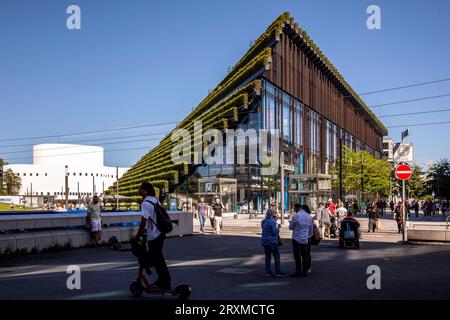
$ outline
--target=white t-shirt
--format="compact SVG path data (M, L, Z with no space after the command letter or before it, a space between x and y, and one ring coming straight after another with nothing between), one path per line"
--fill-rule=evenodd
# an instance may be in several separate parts
M156 214L154 209L154 205L146 201L149 201L153 203L158 203L159 205L159 201L153 196L149 196L144 199L144 200L141 205L141 209L142 215L146 220L147 218L147 239L148 241L156 239L160 234L161 234L156 225L157 221L156 220Z
M340 221L341 221L346 217L348 212L346 208L345 207L341 207L337 209L337 211L339 215L338 217Z

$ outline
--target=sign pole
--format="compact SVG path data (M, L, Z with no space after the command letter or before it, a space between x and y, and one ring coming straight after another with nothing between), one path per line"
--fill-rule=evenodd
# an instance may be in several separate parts
M411 167L406 164L400 164L395 170L395 174L397 179L402 180L402 210L401 214L402 224L402 242L406 244L406 236L407 238L406 231L406 224L407 220L406 211L406 180L410 179L412 175L412 171Z
M402 240L404 244L406 241L406 217L405 213L406 211L405 186L405 180L402 180L402 201L403 205L402 210L403 226L402 231Z

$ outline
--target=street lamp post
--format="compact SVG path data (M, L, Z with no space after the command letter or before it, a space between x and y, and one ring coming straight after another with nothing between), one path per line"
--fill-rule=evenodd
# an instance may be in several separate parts
M284 223L284 154L282 150L280 153L280 181L280 188L281 196L280 194L281 202L281 224L283 227Z
M116 166L116 207L117 209L115 210L119 210L119 197L118 199L119 192L119 188L118 171L118 166Z
M342 132L343 131L339 130L339 169L339 194L341 201L344 201L343 196L343 186L342 179L343 175L342 170Z
M2 191L4 187L3 180L3 169L4 171L3 164L3 160L0 159L0 188Z
M65 205L66 211L68 208L68 189L69 191L68 182L68 165L65 165Z
M361 153L361 196L363 202L364 200L364 157L362 151Z

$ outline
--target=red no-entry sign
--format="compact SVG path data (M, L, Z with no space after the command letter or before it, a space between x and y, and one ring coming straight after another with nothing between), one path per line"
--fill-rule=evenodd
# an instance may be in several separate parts
M410 166L405 164L401 164L403 165L399 165L395 170L395 175L397 179L402 180L408 180L412 175L412 171Z

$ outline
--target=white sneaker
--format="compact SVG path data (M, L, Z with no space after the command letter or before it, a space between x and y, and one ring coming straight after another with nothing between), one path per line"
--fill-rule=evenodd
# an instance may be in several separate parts
M307 270L307 273L309 274L313 273L312 272L311 268Z

